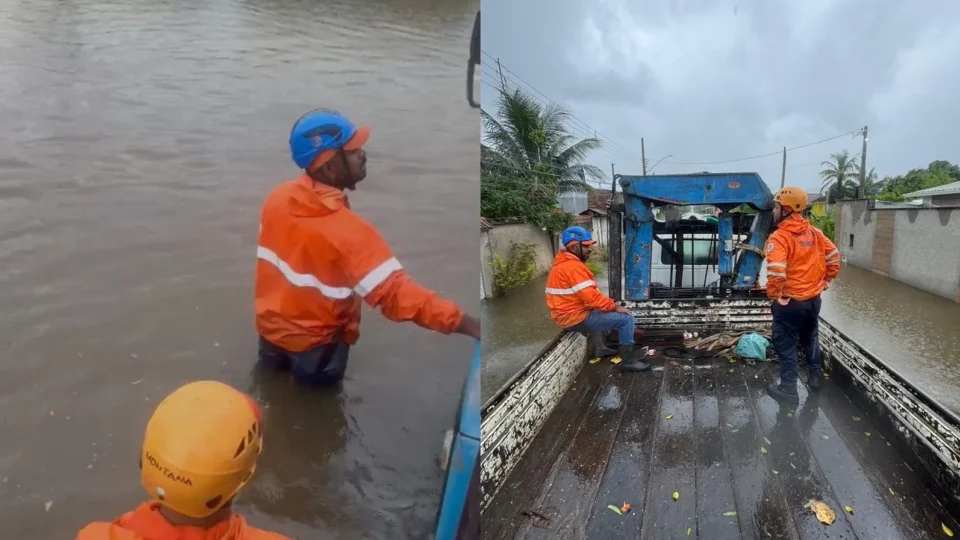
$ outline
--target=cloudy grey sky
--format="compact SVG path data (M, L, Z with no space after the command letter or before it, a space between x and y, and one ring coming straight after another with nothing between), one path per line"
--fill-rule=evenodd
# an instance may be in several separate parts
M960 2L952 0L482 0L484 63L496 57L511 71L503 73L524 87L521 78L546 96L561 103L608 142L606 151L595 153L591 161L607 172L615 161L618 173L640 174L640 137L644 137L649 162L673 154L655 169L656 173L757 171L772 188L780 187L781 156L725 164L682 165L678 163L713 162L780 151L869 125L868 169L875 166L879 176L899 174L941 158L960 163ZM836 151L860 152L861 139L849 136L788 153L787 183L818 192L820 162ZM485 111L495 112L495 91L484 83L482 101ZM485 67L484 79L493 83L498 76ZM585 135L587 128L575 123L573 130Z

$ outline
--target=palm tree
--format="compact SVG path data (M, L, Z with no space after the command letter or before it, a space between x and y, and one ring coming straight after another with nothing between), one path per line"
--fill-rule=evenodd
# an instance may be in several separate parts
M827 193L829 203L830 194L835 193L841 197L846 196L851 183L853 184L854 195L856 190L856 183L855 179L858 178L858 166L854 162L855 156L850 156L849 152L845 150L842 153L836 153L831 155L831 160L824 161L820 164L825 168L819 173L823 181L820 193ZM835 184L837 187L831 189L831 184Z
M486 170L493 171L499 168L540 187L556 186L556 192L586 191L591 188L586 179L605 180L603 170L585 162L588 154L602 146L602 141L596 138L577 139L567 131L566 122L571 116L561 105L554 103L543 106L517 88L513 93L501 92L497 105L498 109L496 117L481 111L485 135L481 150L482 167Z
M864 193L865 196L875 196L880 193L887 182L887 179L879 180L874 167L871 167L868 174L866 175L864 180L865 184ZM857 178L859 178L860 170L859 163L856 167Z

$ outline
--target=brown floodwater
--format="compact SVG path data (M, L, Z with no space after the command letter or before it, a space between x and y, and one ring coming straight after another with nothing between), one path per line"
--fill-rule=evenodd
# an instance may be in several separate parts
M925 292L896 281L850 265L845 265L831 288L823 296L822 316L876 355L924 391L956 413L960 414L960 397L955 390L960 384L960 304ZM484 323L482 391L485 400L528 363L558 332L549 317L543 294L546 277L542 276L535 282L513 290L503 297L483 301L481 314Z
M87 521L113 518L144 500L136 465L145 423L155 403L181 383L197 379L219 379L255 394L267 408L265 449L254 482L238 500L238 507L257 525L302 538L421 538L431 531L443 480L436 461L445 430L451 428L472 348L470 340L390 323L368 308L341 392L304 392L276 378L258 379L251 373L257 350L252 315L252 288L260 202L273 185L296 175L285 144L291 124L300 114L316 107L333 107L373 127L367 178L351 199L354 207L379 227L413 277L476 313L478 274L473 240L477 233L479 116L465 102L463 82L471 28L479 2L471 0L278 1L274 0L154 1L6 0L0 6L0 314L0 537L30 539L69 538Z

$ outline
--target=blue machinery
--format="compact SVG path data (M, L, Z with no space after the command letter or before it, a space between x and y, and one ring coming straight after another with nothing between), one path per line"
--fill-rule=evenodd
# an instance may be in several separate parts
M682 237L688 233L704 232L705 222L685 223L681 221L667 222L655 220L653 209L664 206L711 205L721 210L716 228L718 259L719 287L711 291L697 291L693 283L693 295L737 296L754 288L763 260L763 247L772 225L773 195L757 173L706 174L686 175L618 176L623 192L622 223L625 235L623 266L619 263L620 258L611 249L611 289L619 289L620 267L624 270L625 299L633 301L649 300L655 296L651 281L652 242L657 241L667 253L672 254L682 283L683 246ZM734 240L735 228L733 210L745 204L757 211L748 231L740 227L736 235L749 235L746 244ZM679 255L659 237L664 233L676 234ZM611 213L611 238L620 231L618 212ZM742 214L738 214L738 223L743 223Z
M454 434L443 492L443 498L439 509L435 536L435 540L480 540L479 472L480 436L480 383L481 345L477 340L467 379L462 392L460 405L457 416L457 424Z

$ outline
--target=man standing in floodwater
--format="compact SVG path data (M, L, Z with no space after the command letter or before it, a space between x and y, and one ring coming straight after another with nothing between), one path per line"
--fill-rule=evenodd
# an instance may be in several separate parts
M634 339L635 319L629 310L619 306L599 290L592 272L585 263L589 258L593 246L596 242L585 228L574 226L565 230L561 239L564 249L555 258L553 267L548 275L546 287L546 302L554 322L568 331L585 333L617 329L619 341L618 355L622 361L620 368L625 371L646 371L651 366L636 359L634 353ZM614 350L600 354L613 354Z
M443 334L458 333L481 339L480 321L463 313L456 304L418 285L405 271L375 227L350 209L345 190L353 190L365 178L367 157L363 147L371 134L368 126L356 126L338 112L317 109L301 117L291 129L289 144L293 162L305 172L297 178L277 186L268 196L262 209L256 271L255 304L261 366L291 370L298 381L310 384L336 384L345 374L349 348L358 341L362 299L394 322L410 321Z
M794 404L800 402L797 390L798 366L797 348L802 346L809 372L809 385L811 390L819 390L822 374L818 335L818 324L821 307L821 292L828 289L830 283L840 272L840 254L833 242L801 216L801 212L806 209L808 198L804 191L795 187L784 187L775 195L773 217L778 229L769 237L766 248L767 276L767 293L772 302L772 343L780 359L780 382L768 386L768 393L778 400Z

